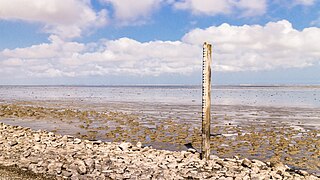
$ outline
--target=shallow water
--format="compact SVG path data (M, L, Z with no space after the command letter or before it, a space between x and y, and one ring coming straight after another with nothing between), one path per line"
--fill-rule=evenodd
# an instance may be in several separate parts
M187 105L201 105L201 86L96 86L92 87L88 86L0 86L0 100L7 100L29 101L40 100L77 100L95 103L118 102L135 102L157 103ZM213 86L212 91L212 104L217 105L240 105L261 106L284 107L320 107L320 86L263 86L259 87L255 86Z

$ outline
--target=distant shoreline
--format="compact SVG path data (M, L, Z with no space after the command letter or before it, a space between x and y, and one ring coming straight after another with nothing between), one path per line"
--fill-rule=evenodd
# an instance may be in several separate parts
M0 85L0 87L88 87L113 88L122 87L120 88L127 87L133 88L135 87L139 88L143 87L152 88L201 88L201 85L191 85L185 84L187 85L179 84L139 84L129 85L123 84L125 85ZM263 84L259 85L253 84L247 84L231 85L227 85L213 84L212 87L217 88L269 88L320 88L320 84L313 85L309 84L304 85L302 84L291 85L291 84Z

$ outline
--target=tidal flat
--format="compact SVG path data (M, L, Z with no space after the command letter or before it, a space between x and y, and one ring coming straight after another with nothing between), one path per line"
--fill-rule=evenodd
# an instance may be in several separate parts
M42 91L33 88L15 89L18 93L13 92L9 95L2 94L0 108L0 122L7 124L29 127L35 130L42 129L64 135L71 135L83 139L119 142L125 141L135 143L140 142L146 146L151 146L158 149L172 150L176 151L187 150L186 144L193 146L196 150L200 151L201 135L201 110L196 93L197 89L188 89L189 94L179 95L175 89L170 88L159 94L160 89L155 89L158 93L152 102L152 96L148 93L141 102L137 97L129 97L128 92L138 97L147 90L135 89L133 94L129 89L123 88L110 96L111 100L107 101L108 95L100 94L99 99L97 94L89 96L79 93L77 88L67 88L69 92L64 91L63 97L56 94L52 96L52 89L45 89L49 92L46 97ZM217 104L213 100L211 127L211 153L220 157L229 158L236 156L243 158L255 159L273 162L282 162L293 168L302 169L320 176L320 108L318 104L318 88L297 88L286 88L285 92L282 88L276 91L264 90L263 96L259 90L252 92L247 89L241 91L237 89L221 91L219 97L215 97ZM222 102L216 99L225 99L223 93L228 92L233 97L240 97L241 100L237 99ZM285 97L285 93L287 97L282 99L280 105L276 106L277 96ZM13 87L1 87L10 91ZM25 91L26 95L21 95L21 91ZM289 104L283 104L286 98ZM119 100L122 93L124 99ZM290 100L289 96L297 96ZM177 101L176 96L183 100ZM258 91L261 94L252 95ZM246 95L246 90L251 93Z

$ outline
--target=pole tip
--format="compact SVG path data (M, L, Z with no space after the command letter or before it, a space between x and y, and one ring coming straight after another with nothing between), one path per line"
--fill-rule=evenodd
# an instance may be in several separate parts
M211 46L211 43L210 43L206 41L206 42L203 43L203 46Z

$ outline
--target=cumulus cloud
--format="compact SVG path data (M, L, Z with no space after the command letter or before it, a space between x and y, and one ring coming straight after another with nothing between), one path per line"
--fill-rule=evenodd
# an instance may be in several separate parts
M141 22L148 18L152 13L154 11L159 8L163 0L141 0L132 2L132 0L100 0L101 2L112 5L114 9L114 15L117 20L122 24L126 25L130 23L134 23Z
M320 28L311 27L299 31L293 28L291 23L285 20L275 22L270 22L264 26L256 25L232 26L228 24L223 24L217 27L213 26L206 29L196 29L186 34L183 38L184 42L192 44L200 44L205 41L210 41L214 44L215 69L219 71L227 71L268 70L279 68L298 68L310 66L320 61L320 47L316 44L320 39Z
M233 12L238 11L236 10L241 11L243 16L250 16L261 15L265 13L267 8L267 1L265 0L180 0L182 1L177 1L172 5L177 9L186 10L190 10L193 14L200 15L202 14L212 16L219 14L230 14Z
M96 12L92 9L90 5L90 1L86 0L27 0L29 1L21 0L0 0L0 20L20 20L34 23L38 23L43 24L43 31L52 34L58 35L63 38L72 38L81 36L83 32L88 30L91 28L102 26L106 24L107 20L107 14L106 10L101 10L100 12Z
M313 65L320 62L320 46L317 45L320 40L320 28L312 27L301 30L297 30L293 28L290 22L284 20L276 22L270 22L263 26L259 25L252 25L234 26L227 24L209 27L205 29L195 29L186 34L180 41L157 41L141 42L128 38L122 38L114 40L102 40L92 43L81 43L65 41L57 36L53 36L49 37L50 43L45 43L25 48L7 49L0 51L0 75L3 77L71 77L97 75L112 75L127 76L131 75L140 76L160 76L164 74L187 74L201 70L202 56L202 52L201 48L204 41L210 41L213 45L213 67L215 71L253 71L292 68L301 68Z
M115 40L102 40L97 43L93 43L85 44L73 42L66 42L56 37L50 37L51 42L24 48L18 48L10 50L6 49L0 52L0 64L2 73L12 77L18 75L37 77L70 77L96 75L148 75L157 76L166 73L173 73L184 74L192 72L199 68L201 61L201 47L194 45L186 44L179 41L154 41L143 43L127 38L123 38ZM192 58L197 57L197 60Z

